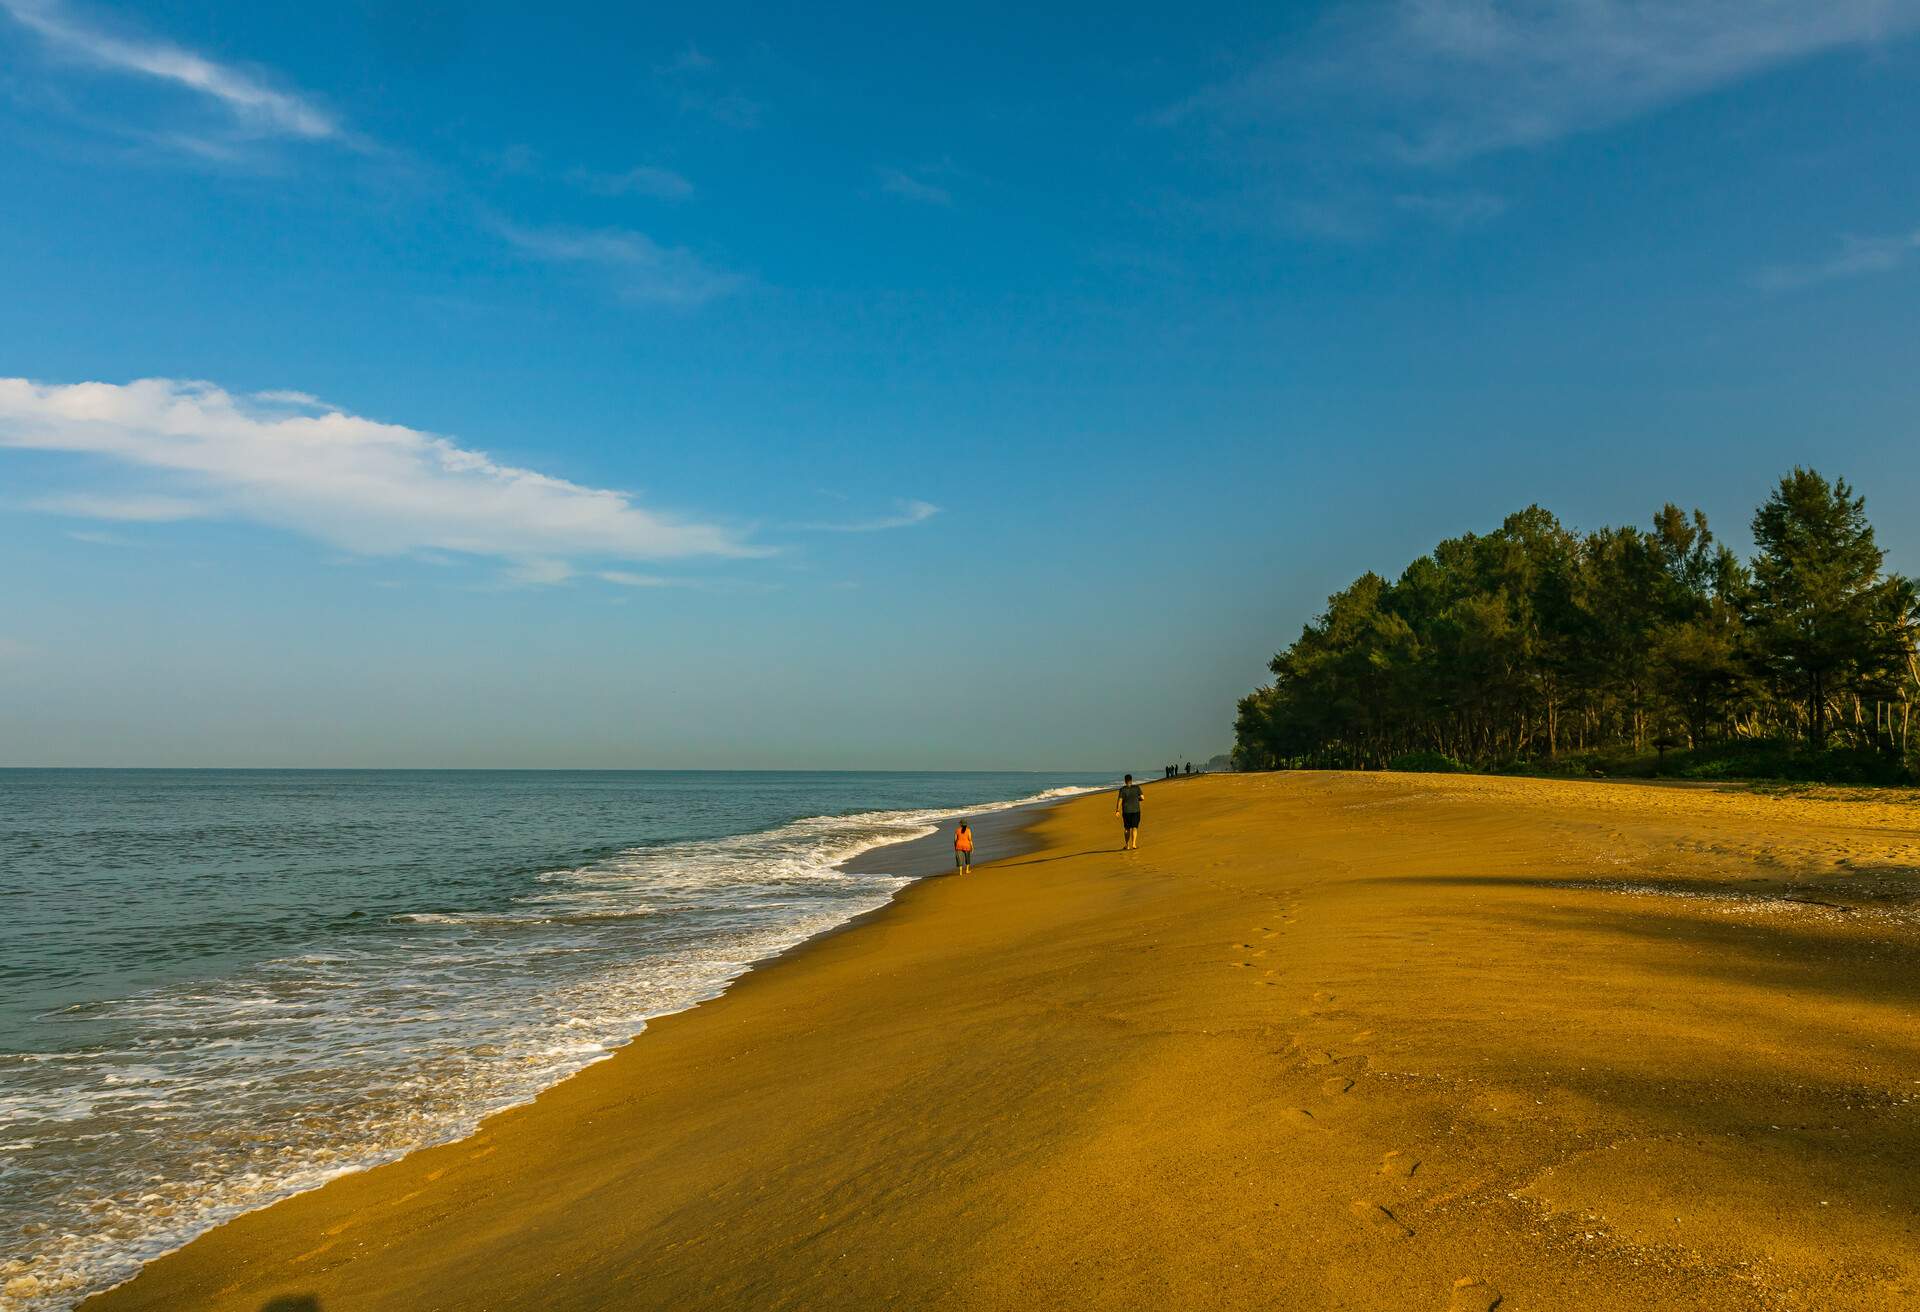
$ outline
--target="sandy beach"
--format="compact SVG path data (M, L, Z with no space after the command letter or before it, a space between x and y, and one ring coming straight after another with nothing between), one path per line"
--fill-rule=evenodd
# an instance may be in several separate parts
M867 1307L1393 1309L1872 1309L1920 1307L1920 811L1912 795L1791 793L1464 777L1299 773L1186 779L1148 785L1142 851L1122 854L1110 796L1079 798L1036 814L1024 853L909 887L886 909L750 973L717 999L655 1023L635 1043L472 1135L239 1218L84 1305L91 1312Z

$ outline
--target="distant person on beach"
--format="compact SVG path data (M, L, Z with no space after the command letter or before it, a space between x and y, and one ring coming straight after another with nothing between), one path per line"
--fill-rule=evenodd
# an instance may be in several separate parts
M1135 850L1138 846L1138 831L1140 826L1143 789L1133 781L1131 773L1125 775L1123 786L1118 792L1116 803L1116 813L1123 819L1124 841L1124 850Z
M973 832L967 822L963 820L958 823L954 839L954 848L957 873L971 873L971 859L974 847L974 839Z

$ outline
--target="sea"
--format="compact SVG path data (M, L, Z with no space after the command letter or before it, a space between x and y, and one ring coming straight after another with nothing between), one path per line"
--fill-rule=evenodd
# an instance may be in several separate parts
M924 835L954 817L1111 784L1105 774L754 772L0 770L0 1312L66 1308L223 1220L331 1179L470 1132L481 1117L524 1100L632 1040L649 1020L712 997L753 964L889 901L905 874L840 868L851 856Z

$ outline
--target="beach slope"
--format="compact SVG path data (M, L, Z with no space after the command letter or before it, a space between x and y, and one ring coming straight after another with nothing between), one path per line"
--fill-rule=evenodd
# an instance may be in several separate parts
M1920 807L1889 794L1853 799L1617 784L1306 773L1183 779L1149 786L1142 851L1122 854L1110 796L1072 800L1039 817L1033 852L910 888L887 910L749 974L717 1000L653 1024L636 1043L460 1141L330 1185L223 1226L87 1305L89 1312L841 1307L1401 1309L1920 1308Z

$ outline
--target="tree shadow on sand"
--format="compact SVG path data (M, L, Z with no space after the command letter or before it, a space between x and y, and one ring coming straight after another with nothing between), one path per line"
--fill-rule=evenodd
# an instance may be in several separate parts
M288 1295L275 1297L262 1305L259 1312L322 1312L321 1304L317 1298L311 1295Z
M1711 1251L1817 1269L1819 1245L1828 1246L1822 1279L1844 1269L1894 1272L1911 1243L1906 1220L1920 1211L1920 1025L1920 883L1911 867L1883 866L1837 875L1827 870L1709 878L1668 870L1581 876L1448 874L1373 876L1371 883L1432 891L1361 932L1355 951L1403 961L1406 989L1451 972L1458 990L1445 1005L1408 1004L1422 1032L1408 1035L1423 1054L1484 1048L1462 1059L1469 1095L1454 1114L1490 1136L1565 1132L1538 1196L1576 1223L1585 1207L1611 1215L1637 1243L1666 1241L1650 1217L1654 1198L1671 1198L1674 1212L1736 1218L1751 1233L1712 1232Z
M1390 876L1384 882L1414 882L1453 889L1550 891L1567 895L1569 906L1495 908L1480 902L1473 914L1507 919L1517 927L1578 936L1602 935L1686 947L1685 958L1652 963L1655 969L1749 985L1793 996L1808 993L1920 1009L1920 884L1907 883L1902 896L1862 898L1859 887L1844 880L1765 879L1763 884L1632 876L1556 878L1516 876Z

